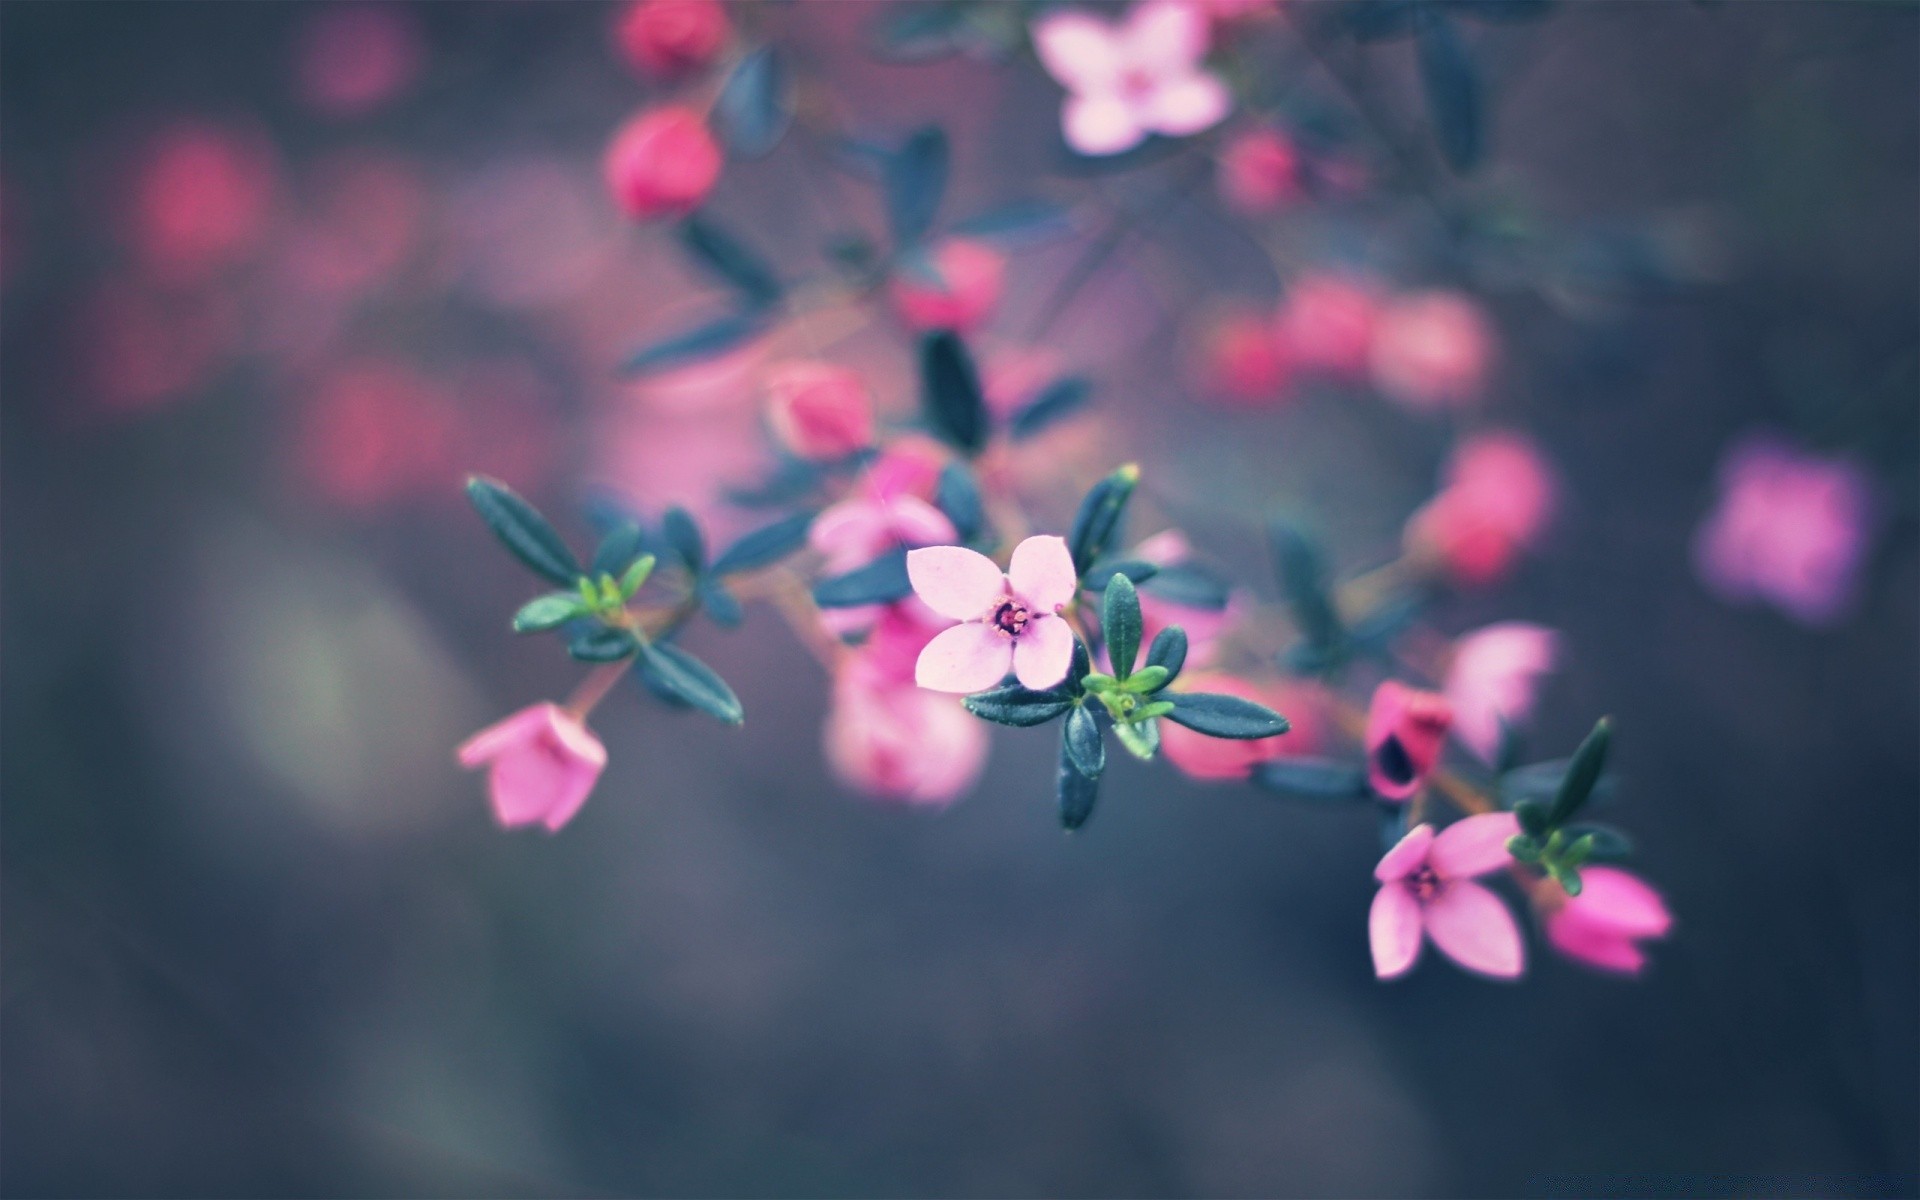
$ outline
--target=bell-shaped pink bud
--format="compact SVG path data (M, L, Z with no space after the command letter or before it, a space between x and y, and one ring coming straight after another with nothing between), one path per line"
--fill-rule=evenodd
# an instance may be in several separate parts
M1452 720L1451 707L1444 696L1389 680L1377 687L1370 706L1365 736L1369 783L1380 796L1401 802L1413 796L1436 767Z
M1249 130L1230 139L1221 154L1218 165L1218 187L1225 202L1238 212L1254 216L1274 213L1301 197L1301 158L1291 139L1278 130L1263 128Z
M895 272L890 288L894 306L905 323L917 329L969 332L981 326L997 307L1002 291L1005 269L1005 255L990 245L966 238L947 238L921 260Z
M660 78L669 78L698 70L712 63L725 47L732 28L724 7L718 0L640 0L626 8L615 33L618 49L627 62L641 73Z
M700 113L690 108L676 106L651 109L634 117L617 131L608 147L603 165L606 181L618 205L635 219L682 215L697 209L714 187L722 168L722 153Z
M1640 941L1666 937L1672 925L1672 917L1660 894L1634 874L1615 867L1591 866L1581 868L1582 889L1579 895L1567 898L1545 918L1547 940L1562 954L1598 968L1624 974L1639 974L1647 962Z
M772 430L779 441L800 458L825 461L840 459L872 444L874 432L873 401L859 373L824 361L798 360L779 363L770 368L767 377L767 413Z
M512 828L537 823L557 832L580 810L607 761L605 747L577 716L548 701L530 706L475 734L456 751L460 764L470 769L488 767L490 794L496 817L503 827Z

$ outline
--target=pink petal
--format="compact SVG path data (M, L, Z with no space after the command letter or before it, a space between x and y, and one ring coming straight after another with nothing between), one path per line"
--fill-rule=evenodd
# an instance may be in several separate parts
M496 816L502 825L510 828L539 821L555 832L571 820L586 800L607 760L603 744L575 718L552 705L541 706L542 727L523 740L501 752L492 762L489 785Z
M932 504L913 495L902 495L893 499L887 506L891 534L902 544L909 546L937 546L953 542L957 537L957 532L948 517Z
M1124 67L1118 34L1111 25L1084 12L1062 11L1048 14L1032 24L1031 34L1037 54L1048 73L1070 91L1081 92L1109 89Z
M1034 613L1053 613L1073 600L1078 587L1078 580L1071 553L1062 537L1042 535L1027 538L1014 549L1006 576L1011 589Z
M1596 926L1575 918L1565 909L1548 919L1546 929L1547 940L1562 954L1596 967L1624 974L1639 974L1646 966L1646 955L1634 941L1618 932Z
M827 559L829 572L838 573L853 569L870 560L886 547L888 536L887 511L883 505L869 499L857 498L842 501L827 508L816 517L809 530L809 544Z
M906 555L909 577L916 593L934 611L954 620L978 620L1007 594L1007 579L993 561L973 550L956 546L938 546L912 550Z
M1391 979L1406 973L1417 960L1421 946L1422 920L1421 908L1411 889L1405 884L1390 881L1378 891L1372 903L1369 916L1369 938L1376 976L1382 979Z
M1663 899L1655 889L1631 873L1615 867L1594 866L1581 869L1583 888L1581 895L1568 901L1567 907L1587 920L1608 925L1629 936L1660 937L1669 933L1673 919Z
M1009 671L1013 654L1013 641L991 626L975 621L954 626L933 638L921 652L916 662L915 677L917 685L931 690L959 694L971 694L995 687Z
M1068 145L1077 153L1088 156L1103 156L1121 153L1139 144L1146 134L1131 108L1114 92L1070 96L1064 103L1062 112L1063 134Z
M1035 614L1025 629L1014 642L1013 663L1016 675L1021 685L1034 690L1043 690L1060 683L1070 669L1072 656L1073 634L1067 622L1058 616Z
M511 747L523 744L551 723L552 718L548 710L557 710L557 706L549 703L529 706L474 734L456 750L456 756L461 766L471 769L481 766Z
M1499 812L1469 816L1450 825L1435 837L1428 859L1435 872L1444 879L1467 879L1498 869L1508 863L1511 857L1506 848L1506 841L1521 832L1517 818L1512 813Z
M1181 0L1145 0L1131 9L1120 32L1127 65L1163 77L1190 73L1205 55L1209 46L1210 22L1200 6Z
M1434 841L1434 830L1431 825L1422 824L1413 828L1391 849L1380 860L1374 872L1376 879L1384 883L1403 879L1426 864L1430 849Z
M1525 947L1512 913L1494 893L1476 882L1455 881L1448 884L1424 906L1425 929L1442 952L1464 968L1496 978L1516 978L1525 970Z
M1232 103L1231 93L1217 77L1204 72L1199 72L1169 82L1158 88L1133 110L1135 119L1148 130L1170 136L1186 136L1200 132L1219 123L1230 111Z

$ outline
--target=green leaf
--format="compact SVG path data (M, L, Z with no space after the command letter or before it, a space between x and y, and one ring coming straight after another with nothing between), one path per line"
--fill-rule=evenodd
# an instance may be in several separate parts
M1603 716L1574 754L1556 795L1548 820L1549 827L1559 827L1569 821L1587 801L1601 777L1611 739L1611 721Z
M959 337L949 330L926 333L920 344L920 366L923 412L930 426L940 437L970 456L978 453L986 444L990 427L983 395L973 357Z
M1111 544L1118 539L1127 505L1139 478L1139 470L1136 464L1126 464L1096 483L1083 498L1070 530L1068 542L1076 570L1083 573L1104 555Z
M1104 741L1097 721L1090 710L1083 705L1073 707L1068 714L1064 734L1067 753L1075 769L1082 775L1092 778L1101 775L1105 765Z
M1084 642L1076 635L1068 673L1061 686L1071 694L1079 696L1085 689L1084 681L1091 675L1091 655Z
M1156 691L1165 686L1172 674L1162 665L1146 665L1133 673L1125 683L1126 690L1140 694L1148 694Z
M1147 667L1164 667L1168 672L1169 681L1181 673L1188 650L1188 638L1183 628L1178 626L1169 626L1162 629L1155 637L1149 648L1146 660Z
M1024 440L1037 434L1085 406L1093 395L1093 384L1084 377L1072 376L1055 381L1014 414L1009 425L1009 434L1015 440Z
M966 22L967 5L956 0L922 0L922 2L900 4L882 12L871 34L876 53L884 59L900 62L927 62L958 52L963 43L960 34Z
M1476 165L1482 152L1483 124L1481 85L1478 70L1449 20L1432 5L1420 5L1415 11L1414 31L1417 56L1435 135L1446 161L1457 172L1466 173Z
M1517 860L1524 863L1538 863L1542 855L1542 847L1535 837L1525 834L1517 834L1507 840L1506 847L1510 855Z
M889 603L909 595L913 591L906 567L906 550L896 550L885 555L866 566L845 574L822 580L814 586L814 602L823 608L848 607Z
M469 477L467 489L469 500L499 540L526 565L544 578L561 587L572 587L582 572L579 563L544 516L528 502L498 481L477 475Z
M1108 655L1115 677L1123 681L1131 674L1139 649L1143 625L1137 592L1132 582L1124 575L1115 575L1105 589L1103 599L1102 632L1107 644Z
M967 697L963 702L968 711L981 718L999 724L1015 727L1033 727L1050 721L1074 707L1071 697L1058 691L1033 691L1017 684Z
M650 684L690 706L729 724L738 725L744 722L744 712L739 700L727 683L709 667L691 654L670 643L653 643L642 647L641 668L649 677Z
M664 541L690 572L699 575L705 569L705 550L704 539L695 520L687 510L678 506L667 508L663 515L662 534Z
M685 365L689 363L715 357L740 346L765 332L770 324L765 312L755 311L727 314L691 329L645 345L629 354L615 371L622 376L636 376Z
M1320 801L1360 801L1370 796L1364 768L1351 763L1321 758L1287 757L1260 764L1253 772L1252 779L1266 790L1298 798Z
M1072 232L1073 226L1068 209L1046 200L1026 199L1012 201L996 208L953 223L950 227L955 235L994 241L1006 245L1024 245L1048 241Z
M1336 666L1346 658L1346 633L1334 607L1328 587L1326 562L1318 542L1296 525L1276 520L1269 526L1269 539L1275 555L1283 593L1292 615L1312 653L1309 661L1326 669Z
M1143 584L1143 589L1159 599L1185 607L1215 611L1226 609L1231 596L1230 585L1207 570L1191 564L1180 564L1161 569Z
M1081 588L1091 591L1104 591L1113 577L1117 575L1123 576L1136 585L1153 577L1159 569L1156 565L1142 560L1106 560L1091 567L1081 580Z
M655 556L648 554L635 559L620 581L619 590L622 601L630 599L648 579L656 564Z
M1623 832L1610 826L1589 823L1569 826L1567 832L1580 841L1590 840L1586 861L1603 863L1623 861L1632 855L1633 847L1630 838Z
M970 542L985 526L984 504L974 472L965 463L956 461L948 464L940 473L934 498L935 504L954 525L959 542Z
M730 148L745 157L754 158L770 153L783 137L793 116L792 81L784 60L772 46L759 46L745 55L729 75L715 101L712 119L718 133Z
M781 519L743 535L717 557L709 570L712 575L723 576L758 569L772 564L805 546L815 513L801 512Z
M578 661L599 663L617 661L633 653L638 644L631 633L625 630L596 625L583 628L571 637L568 647L569 654Z
M919 243L931 226L947 187L950 163L948 135L938 126L928 126L915 131L898 150L889 156L883 169L883 181L889 225L896 249Z
M588 573L597 576L601 574L619 574L627 569L640 554L644 546L645 534L638 522L624 518L607 530L596 549Z
M578 595L568 592L556 592L536 598L522 607L513 618L513 630L521 633L550 631L570 620L586 615L587 611Z
M697 213L685 219L679 227L680 239L690 252L718 277L737 290L752 307L761 308L771 306L781 298L783 287L773 269L758 255L706 215Z
M736 628L743 622L744 614L740 602L732 592L717 580L710 579L702 582L696 590L696 595L702 609L711 620L725 628Z
M1174 706L1172 702L1165 700L1157 700L1141 706L1133 712L1132 719L1136 723L1163 716L1173 711Z
M1168 693L1166 698L1175 706L1166 719L1209 736L1232 739L1257 739L1285 733L1291 727L1284 717L1263 705L1233 696L1203 693Z
M1562 888L1569 897L1577 897L1583 889L1583 881L1577 868L1562 863L1549 861L1546 865L1548 873Z
M1058 770L1057 791L1059 814L1063 828L1072 831L1082 827L1091 815L1098 796L1098 777L1083 775L1075 765L1068 747L1069 739L1063 734Z
M1160 744L1159 726L1157 721L1150 717L1127 723L1114 724L1114 732L1119 741L1137 758L1143 761L1151 761L1158 752Z
M1513 811L1521 827L1528 835L1538 838L1546 835L1548 831L1547 810L1536 801L1522 801L1514 807Z

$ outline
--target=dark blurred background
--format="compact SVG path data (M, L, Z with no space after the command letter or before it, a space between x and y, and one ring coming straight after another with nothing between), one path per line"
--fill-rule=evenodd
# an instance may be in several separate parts
M935 816L851 798L820 764L818 669L773 620L691 643L738 686L751 718L740 731L618 697L595 718L613 761L582 818L558 837L502 835L449 750L469 730L574 680L553 652L502 635L527 586L458 499L465 469L501 472L564 512L590 477L677 499L646 456L716 445L708 469L734 467L713 421L611 382L607 365L695 288L664 240L616 221L596 179L607 132L646 96L606 49L612 8L496 3L393 8L406 87L366 112L310 75L318 5L6 3L0 10L0 500L2 510L0 1188L10 1195L1099 1195L1912 1194L1919 1158L1920 625L1914 356L1920 317L1920 12L1907 4L1571 4L1501 47L1493 170L1555 221L1714 230L1711 278L1618 301L1584 323L1510 296L1493 304L1512 349L1499 415L1534 431L1563 466L1571 502L1552 548L1512 586L1437 614L1450 629L1516 615L1564 629L1569 661L1547 690L1535 744L1568 748L1597 712L1616 714L1623 822L1680 921L1644 980L1600 978L1542 953L1523 985L1495 987L1433 963L1394 987L1372 980L1364 930L1378 835L1369 822L1143 769L1115 771L1094 824L1063 839L1050 809L1051 743L1003 729L977 794ZM1332 515L1346 566L1379 560L1431 482L1431 448L1378 450L1337 406L1311 401L1274 419L1168 409L1177 356L1165 342L1103 376L1109 438L1173 495L1308 500ZM1857 612L1829 631L1714 601L1692 577L1687 550L1725 443L1758 424L1861 455L1878 473L1885 509ZM869 6L799 4L788 26L856 119L887 131L938 118L958 139L957 205L1020 193L1049 163L1056 92L1028 65L873 66L856 45ZM133 166L155 141L201 128L242 147L238 192L269 197L245 285L135 277L126 225ZM723 183L721 207L770 248L803 238L779 158ZM1212 206L1196 200L1163 235L1224 290L1244 287ZM1062 323L1060 354L1098 368L1118 347L1089 321ZM1062 247L1020 265L1038 282L1072 256Z

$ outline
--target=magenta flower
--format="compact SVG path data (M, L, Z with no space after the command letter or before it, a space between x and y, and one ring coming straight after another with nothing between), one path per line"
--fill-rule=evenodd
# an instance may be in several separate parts
M1547 939L1558 951L1572 958L1603 969L1626 974L1638 974L1647 962L1639 941L1664 937L1670 932L1672 917L1659 893L1632 873L1615 867L1591 866L1581 869L1582 890L1578 896L1569 897L1545 919Z
M1116 155L1138 145L1149 133L1186 137L1214 126L1228 114L1233 100L1223 81L1200 66L1208 49L1210 31L1206 13L1182 0L1146 0L1113 23L1077 9L1050 13L1035 21L1031 31L1036 50L1047 71L1069 92L1062 114L1063 132L1068 145L1084 156Z
M1437 765L1453 717L1446 697L1389 680L1379 685L1370 703L1364 740L1369 784L1380 796L1391 800L1406 801L1419 789Z
M916 681L923 688L966 695L994 687L1012 670L1022 685L1035 690L1050 688L1065 678L1071 664L1074 636L1061 613L1077 592L1077 573L1064 539L1054 536L1034 536L1022 541L1014 550L1005 575L987 556L960 546L936 546L908 552L908 575L918 596L937 613L962 623L940 632L922 651L916 663Z
M1393 979L1412 969L1426 936L1462 968L1506 980L1524 973L1525 946L1512 913L1496 895L1474 879L1500 868L1510 859L1505 842L1520 831L1516 817L1505 812L1476 815L1455 822L1437 835L1431 825L1416 826L1379 861L1374 874L1381 884L1370 911L1368 934L1377 977Z
M503 827L512 828L540 822L550 831L560 830L579 811L608 760L604 746L578 717L554 704L542 703L527 707L474 735L457 750L458 761L466 768L489 767L489 788L496 817Z
M1495 623L1458 638L1443 690L1453 710L1453 731L1459 741L1488 764L1498 756L1503 726L1517 727L1527 721L1533 710L1541 676L1553 669L1558 653L1558 633L1539 625L1518 621Z
M1803 624L1830 624L1846 612L1856 591L1858 572L1866 549L1871 505L1868 486L1859 469L1846 461L1803 454L1769 435L1754 435L1736 444L1722 461L1720 504L1695 535L1694 560L1697 574L1710 589L1727 601L1766 600Z

